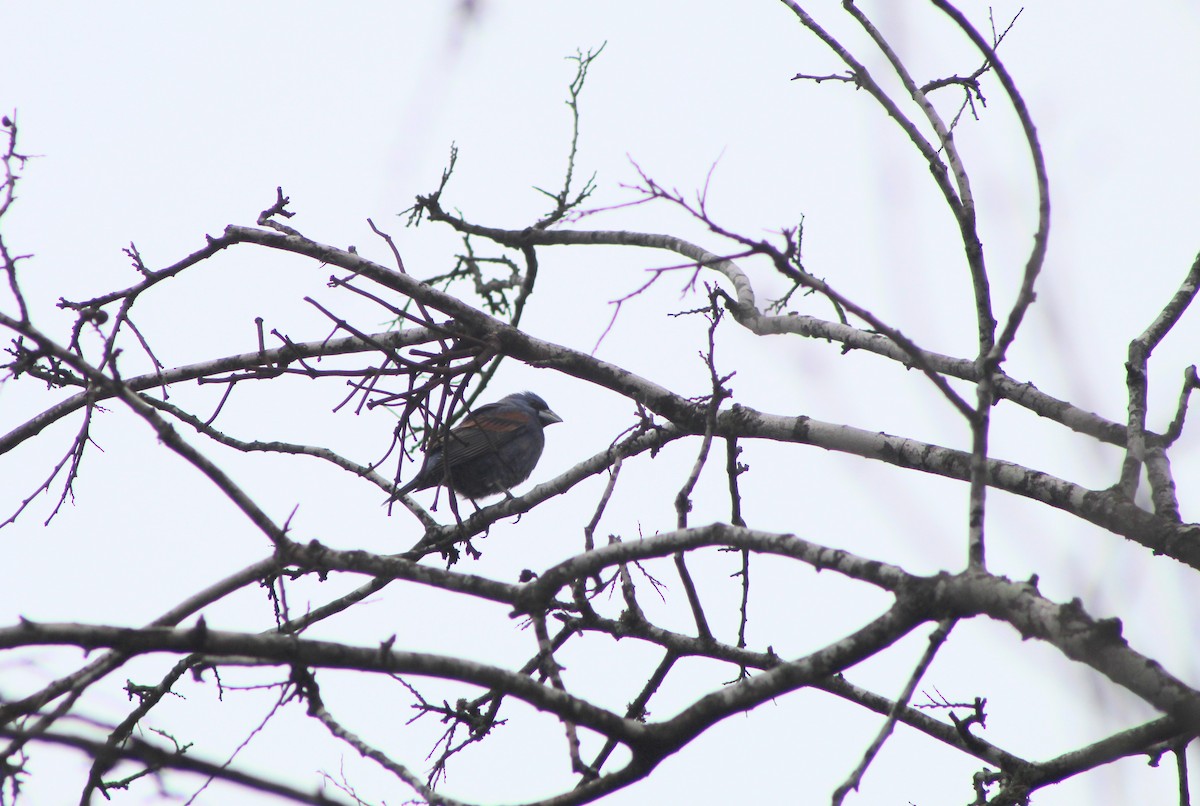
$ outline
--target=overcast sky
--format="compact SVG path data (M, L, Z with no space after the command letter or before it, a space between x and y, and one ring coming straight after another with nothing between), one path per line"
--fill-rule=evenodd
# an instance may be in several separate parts
M4 232L11 249L31 254L21 278L39 327L63 334L71 321L53 306L135 282L124 248L133 241L151 268L172 264L231 223L250 225L282 185L305 235L385 261L389 254L364 223L368 216L394 234L413 274L443 272L460 244L447 230L404 228L399 213L436 186L453 142L461 156L444 201L480 224L523 228L550 208L533 186L558 189L571 128L565 100L574 52L606 46L583 91L580 171L597 174L596 207L630 200L635 163L663 185L693 194L711 173L709 209L725 227L761 238L804 219L806 266L929 349L969 358L974 348L968 281L949 218L921 161L865 94L840 83L790 82L795 73L838 73L843 68L778 2L537 2L290 4L0 4L0 111L16 114L29 164ZM1053 218L1050 251L1036 304L1006 366L1011 375L1119 422L1125 419L1124 352L1178 286L1199 247L1200 11L1190 2L1030 4L1000 50L1036 121L1050 171ZM53 502L42 501L0 534L9 571L0 594L0 624L25 618L141 625L187 595L263 556L264 540L136 419L116 410L100 420L73 502L45 529ZM967 487L810 450L767 445L747 449L756 484L747 504L760 528L785 530L924 573L963 567ZM1094 616L1122 615L1128 638L1193 686L1200 685L1195 578L1039 505L992 494L990 568L1016 579L1042 574L1042 592L1060 601L1080 596ZM777 802L803 791L828 796L873 736L877 719L804 691L722 724L643 782L605 802ZM728 326L718 349L743 404L966 448L969 433L934 390L876 359L794 339L753 339ZM1028 758L1043 759L1096 737L1094 719L1117 730L1154 714L1005 628L965 624L927 679L951 698L990 697L989 739ZM328 270L242 247L162 287L134 318L166 365L253 350L255 315L299 341L324 338L329 324L302 297L330 300L380 330L386 319L322 287ZM406 549L418 535L414 521L384 516L379 495L324 468L213 451L281 522L298 505L294 537L383 552ZM981 122L965 121L959 135L978 197L998 310L1007 310L1033 236L1033 175L999 88L991 82ZM668 254L547 249L526 327L538 337L592 351L612 315L609 302L644 283L644 269L676 263ZM369 645L396 631L411 645L515 664L530 653L531 639L499 613L441 612L451 601L396 591L313 636ZM596 354L691 396L708 391L698 324L665 315L700 304L668 280L628 304ZM366 463L383 452L394 422L386 412L332 415L340 390L293 383L231 405L225 425L243 436L320 442ZM533 481L544 480L602 449L632 418L622 400L550 371L509 366L494 390L536 389L561 416ZM447 794L491 803L530 799L570 786L566 769L537 767L528 748L561 748L560 728L544 717L517 742L479 750L452 767ZM966 803L972 761L901 730L850 803ZM513 582L522 568L543 568L582 549L579 532L601 488L596 480L540 515L494 529L473 572ZM1121 454L998 406L994 453L1097 489L1116 481ZM799 589L786 612L756 614L752 641L792 634L797 654L863 623L884 601L849 598L845 611L811 616L835 581L764 564L764 583ZM336 773L340 757L368 800L398 803L407 797L345 751L318 750L300 712L282 716L241 757L250 769L277 770ZM924 3L863 3L921 80L973 69L980 61ZM663 477L676 489L695 451L689 444L631 473L606 530L632 537L673 527L672 497L652 488ZM1091 778L1039 793L1038 806L1165 801L1174 791L1173 773L1133 758ZM369 713L355 726L419 770L437 725L411 740L399 728L410 715L402 691L374 680L341 695ZM195 740L207 759L230 752L266 711L200 708L214 693L199 686L161 722ZM1186 365L1196 363L1200 312L1191 311L1151 361L1150 428L1166 428ZM70 423L0 460L4 518L50 470L75 433ZM592 217L580 226L678 233L718 252L729 247L668 208L641 207ZM849 677L892 697L924 645L918 635ZM44 774L49 764L79 770L77 759L38 750L29 787L30 803L72 802L79 779ZM150 684L167 667L162 658L131 664L90 705L96 719L119 721L130 707L120 689L126 676ZM254 591L206 615L210 625L247 630L270 626L269 605ZM0 433L52 402L34 383L0 385ZM1187 496L1200 485L1200 441L1186 433L1172 456L1185 520L1197 518ZM580 658L579 686L617 708L633 694L604 686L619 670ZM0 696L26 691L53 671L0 665ZM836 2L809 9L862 54L868 51ZM214 786L198 803L269 803L269 798ZM665 691L654 716L668 716L696 695L687 686ZM753 276L761 300L787 290L764 265ZM727 506L699 498L693 523L728 518ZM719 686L729 671L695 663L695 685ZM39 654L55 671L75 668L78 651ZM832 315L813 297L792 303L802 313ZM718 579L733 570L727 557L701 567ZM995 19L1007 22L1020 6L996 2ZM657 658L622 645L632 667ZM130 350L124 372L145 371L145 360ZM122 802L160 802L150 786ZM213 390L190 390L181 400L210 400ZM323 603L331 587L298 588ZM985 26L985 6L962 6Z

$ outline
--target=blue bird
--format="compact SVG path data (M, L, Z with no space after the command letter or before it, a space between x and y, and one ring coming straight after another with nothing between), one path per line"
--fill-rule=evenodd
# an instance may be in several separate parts
M510 395L476 409L445 435L435 434L427 445L423 465L415 477L397 491L396 497L443 484L472 500L508 491L528 478L539 460L545 444L543 427L563 421L540 397L530 391Z

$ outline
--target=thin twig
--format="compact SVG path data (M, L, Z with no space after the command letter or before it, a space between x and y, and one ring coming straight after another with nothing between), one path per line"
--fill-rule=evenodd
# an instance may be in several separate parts
M864 754L859 764L843 783L834 791L831 801L834 806L839 806L850 791L857 791L868 768L894 729L902 710L906 708L917 686L956 623L952 618L941 622L930 636L926 651L911 674L903 690L895 702L884 724Z

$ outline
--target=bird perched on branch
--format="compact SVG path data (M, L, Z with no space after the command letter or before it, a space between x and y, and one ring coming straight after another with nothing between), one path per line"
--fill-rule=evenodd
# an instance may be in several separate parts
M507 491L529 477L541 456L545 442L543 430L545 426L563 421L540 397L530 391L510 395L476 409L445 435L435 434L427 444L423 465L415 477L397 491L396 497L442 484L472 500Z

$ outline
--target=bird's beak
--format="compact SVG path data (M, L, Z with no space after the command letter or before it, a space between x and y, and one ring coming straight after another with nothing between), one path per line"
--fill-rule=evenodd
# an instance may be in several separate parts
M563 422L561 417L551 410L546 409L538 412L538 416L543 425L544 426Z

